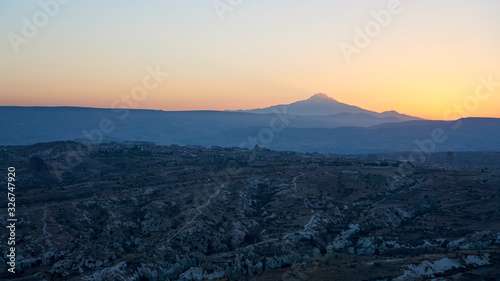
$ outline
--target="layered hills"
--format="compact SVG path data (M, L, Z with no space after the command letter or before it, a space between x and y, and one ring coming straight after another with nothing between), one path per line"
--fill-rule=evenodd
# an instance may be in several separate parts
M253 148L256 145L277 150L289 150L307 152L354 153L412 151L500 151L500 119L490 118L469 118L453 121L430 121L392 111L380 113L341 103L323 94L317 94L308 99L287 105L278 105L266 108L242 111L167 111L117 108L109 109L70 107L0 107L0 127L4 133L0 137L0 145L27 145L41 142L75 140L91 143L136 141L151 142L162 145L172 144ZM432 139L437 130L441 134L438 140Z

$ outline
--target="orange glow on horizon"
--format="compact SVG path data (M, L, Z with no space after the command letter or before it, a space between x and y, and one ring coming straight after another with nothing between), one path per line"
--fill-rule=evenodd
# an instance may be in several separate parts
M340 43L355 44L356 28L362 28L373 19L369 12L387 7L387 1L365 1L365 5L324 1L313 4L303 2L259 3L241 7L222 22L210 8L167 1L150 6L137 3L115 7L117 13L96 12L100 6L99 2L80 4L79 10L67 5L65 12L53 19L15 53L9 40L0 41L0 106L75 106L108 108L113 106L113 102L142 84L146 68L158 65L170 75L157 87L148 91L146 98L137 103L136 108L164 110L232 110L260 108L304 100L316 93L323 92L341 102L377 112L393 110L409 115L438 120L461 116L500 118L500 68L500 30L496 12L500 7L497 2L439 2L424 0L405 4L403 12L396 16L348 60L339 47ZM15 3L0 12L6 24L0 27L2 34L22 32L22 17L34 13L28 1ZM481 77L493 77L494 90L489 97L474 104L469 104ZM450 110L457 111L456 106L467 107L458 114L445 114Z

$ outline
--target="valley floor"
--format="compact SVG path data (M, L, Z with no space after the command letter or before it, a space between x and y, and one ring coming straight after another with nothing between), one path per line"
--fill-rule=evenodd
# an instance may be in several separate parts
M57 142L30 146L0 147L0 160L17 168L18 227L17 262L20 280L357 280L493 280L500 278L500 170L494 167L449 168L430 163L402 168L398 162L365 161L355 157L268 151L264 149L238 149L110 144L88 147L72 142ZM0 260L1 277L10 277L4 268L6 262ZM6 208L0 210L1 219L6 221Z

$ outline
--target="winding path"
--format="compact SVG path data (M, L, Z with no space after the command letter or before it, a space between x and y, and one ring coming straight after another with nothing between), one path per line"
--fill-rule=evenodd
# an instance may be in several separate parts
M301 172L300 175L301 173L301 175L294 177L293 181L292 181L294 188L294 194L291 196L295 198L303 199L303 197L301 197L297 196L298 191L296 181L299 176L303 176L305 175L305 174Z
M45 235L46 241L49 246L52 246L52 244L48 238L52 236L46 229L47 225L46 221L45 221L47 217L47 211L46 207L43 208L44 212L44 217L42 218L43 226L43 232Z
M297 196L298 190L296 181L298 177L302 176L306 175L305 174L301 172L299 176L294 177L293 181L292 181L294 189L294 194L291 196L298 199L302 199L305 207L312 212L312 215L309 221L304 227L304 231L309 230L307 229L312 230L311 225L314 221L318 215L314 210L309 207L305 198L301 196ZM286 234L283 238L283 239L287 239L290 235L292 235L299 232L297 231Z
M314 221L318 214L308 206L305 198L301 196L297 196L298 191L296 181L298 177L302 176L306 175L305 174L301 172L301 175L294 177L293 182L292 180L294 190L294 194L291 196L298 199L302 199L304 202L305 207L310 210L313 214L310 219L308 223L304 226L304 231L308 230L308 229L312 230L310 226ZM297 233L301 231L296 231L288 233L281 238L274 238L256 243L240 248L239 249L239 250L243 249L247 249L255 246L270 243L279 241L282 239L286 239L291 235L292 235Z
M49 232L46 231L46 228L47 224L45 220L46 220L47 215L47 211L45 207L43 208L44 212L44 216L42 220L43 224L43 231L46 236L46 238L48 238L52 236Z
M206 203L202 205L197 207L196 209L198 212L198 214L191 219L191 220L184 224L182 228L177 231L173 236L168 239L167 238L167 243L168 243L180 233L189 225L194 222L197 218L199 216L204 213L201 210L201 208L206 207L210 204L213 197L217 196L224 187L225 185L225 183L221 185L221 186L215 193L210 196Z

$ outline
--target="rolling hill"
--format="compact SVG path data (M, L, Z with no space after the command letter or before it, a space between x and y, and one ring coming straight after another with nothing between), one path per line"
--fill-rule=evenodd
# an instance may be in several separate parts
M252 148L255 144L278 150L311 151L341 153L391 152L421 150L417 143L432 138L433 130L442 129L447 135L447 139L442 143L435 143L435 151L500 151L500 119L490 118L469 118L460 120L461 124L458 129L452 129L457 121L434 121L424 120L402 121L394 117L376 117L366 113L341 113L325 116L304 116L287 114L208 111L174 111L106 109L67 107L0 107L0 129L5 133L0 136L0 145L25 145L37 143L64 140L80 140L94 143L99 142L147 141L159 144L194 144L206 146L247 147Z

